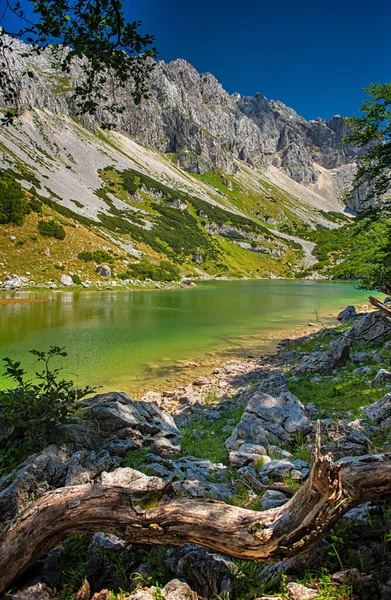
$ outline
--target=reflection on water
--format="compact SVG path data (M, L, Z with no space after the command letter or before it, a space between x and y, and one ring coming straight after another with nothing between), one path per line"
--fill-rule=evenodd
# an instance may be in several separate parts
M80 384L103 385L105 389L118 389L130 392L153 385L175 372L179 361L202 360L213 352L227 351L228 355L242 355L250 349L260 352L271 347L271 340L284 335L284 331L301 328L317 318L317 312L325 320L350 303L360 306L366 302L367 294L348 283L304 281L241 281L203 283L191 289L148 292L127 291L40 293L35 294L3 293L0 298L45 299L45 302L0 304L0 357L23 358L33 369L33 357L27 353L30 348L45 349L50 345L65 346L69 354L67 369ZM0 385L6 385L3 377Z

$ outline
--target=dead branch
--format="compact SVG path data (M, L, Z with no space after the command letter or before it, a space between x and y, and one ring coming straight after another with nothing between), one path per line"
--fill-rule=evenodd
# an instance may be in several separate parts
M102 531L114 534L131 543L182 545L187 542L195 543L237 558L274 562L287 559L305 552L318 543L342 514L351 507L365 501L383 499L391 496L391 454L373 455L344 459L334 464L330 456L321 456L318 444L309 477L299 491L284 505L274 509L258 512L228 505L217 501L169 498L163 482L157 478L149 478L149 493L141 493L133 483L128 487L93 485L70 486L47 492L7 527L0 538L0 589L5 589L30 566L64 539L78 533ZM151 497L152 481L158 483Z

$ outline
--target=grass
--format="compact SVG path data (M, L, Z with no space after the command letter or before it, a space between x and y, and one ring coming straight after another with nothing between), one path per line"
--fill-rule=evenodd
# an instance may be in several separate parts
M233 420L236 426L245 410L241 407L237 407L233 404L232 406L219 410L222 414L221 419L211 422L202 418L202 413L198 416L190 420L182 430L183 438L181 442L182 451L185 453L201 459L208 459L216 463L228 464L228 455L224 444L230 433L223 429L227 426L227 420ZM200 431L201 437L194 437L193 433L196 430Z

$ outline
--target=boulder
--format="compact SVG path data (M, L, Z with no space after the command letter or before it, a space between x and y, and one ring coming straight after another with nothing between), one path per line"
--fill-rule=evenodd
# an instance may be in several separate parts
M364 417L370 419L376 423L379 423L387 418L391 416L391 393L387 393L383 398L376 402L375 402L364 408L361 411Z
M101 265L97 268L96 272L100 275L106 278L111 278L112 274L112 272L110 266L106 265Z
M370 450L370 441L364 433L354 428L342 421L335 421L332 419L325 419L320 421L321 430L321 434L323 442L323 446L322 450L325 454L330 453L337 459L351 455L358 456L368 454Z
M371 359L372 357L371 353L365 352L358 352L351 356L351 361L356 364L360 364L365 362Z
M228 501L234 494L233 490L228 485L221 483L202 482L198 480L184 480L182 481L174 481L172 484L174 494L180 497L187 496L193 498L212 498L217 500Z
M202 598L214 598L218 596L222 598L226 597L232 590L232 575L237 572L237 566L227 557L196 545L187 543L183 547L175 548L169 552L167 560L167 565L171 571L179 578L185 578L188 583L198 594Z
M159 456L166 458L171 458L179 453L181 450L180 446L173 445L167 438L160 438L155 440L151 448L151 452L155 453Z
M324 352L318 351L312 353L304 358L300 364L293 370L294 374L298 375L310 373L325 373L329 372L334 369L335 365L333 358L331 354Z
M391 372L385 369L380 369L377 373L374 379L372 380L371 384L375 386L381 386L387 384L391 378Z
M337 319L342 322L346 323L347 322L353 321L356 317L357 315L356 310L354 306L350 305L338 314Z
M283 481L287 477L293 477L294 479L301 480L306 477L297 469L295 464L291 460L287 459L283 459L281 460L272 460L264 465L262 467L259 472L259 477L262 481L266 480L279 481Z
M239 423L225 444L228 450L239 450L243 444L248 443L264 446L277 443L293 441L297 433L307 434L311 429L311 422L308 414L301 402L291 392L284 392L277 397L271 396L260 391L256 388L251 388L244 396L247 400L245 411Z
M289 600L310 600L319 597L319 592L315 590L309 588L301 584L294 582L289 582L286 587L286 595Z
M357 368L352 371L352 374L356 376L361 376L368 375L371 371L371 367L369 366L363 366Z
M71 275L69 275L63 274L60 279L60 283L64 286L72 286L73 284L73 280Z
M3 285L3 289L6 290L16 290L20 289L23 285L22 279L18 276L18 275L14 274L11 276L5 277L5 282Z
M50 600L52 596L50 589L43 583L37 583L37 584L26 587L14 593L12 593L6 596L9 600Z
M286 503L288 499L283 493L276 490L266 490L262 497L260 501L259 510L266 510L278 507Z

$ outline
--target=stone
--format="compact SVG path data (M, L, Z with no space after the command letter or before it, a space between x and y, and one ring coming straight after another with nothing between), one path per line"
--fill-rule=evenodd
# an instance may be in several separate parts
M303 359L303 361L293 370L294 374L298 375L310 373L325 373L329 372L334 368L335 364L333 358L329 353L317 351L312 353Z
M368 375L371 371L371 367L369 366L362 366L364 367L359 367L353 370L352 373L353 375L361 377L361 376Z
M91 594L90 585L86 578L77 592L75 596L75 600L89 600Z
M97 267L96 272L100 275L106 278L111 278L112 276L112 274L111 267L103 264Z
M330 453L337 459L351 455L356 456L361 456L369 453L370 449L370 442L368 438L363 432L353 428L343 421L337 421L331 419L324 419L320 421L322 441L323 439L322 449L325 454Z
M311 600L318 597L319 593L315 590L313 590L301 584L294 582L289 582L286 587L287 598L291 600Z
M331 580L335 582L340 584L349 583L360 578L360 572L356 567L336 572L331 575Z
M259 510L268 510L272 508L275 508L282 505L286 503L288 499L283 493L275 490L266 490L263 495L260 501Z
M263 455L256 454L252 454L240 451L231 451L229 454L229 462L232 467L239 468L246 465L254 463L258 461L262 464L265 464L271 460L270 457L265 454Z
M137 470L127 467L123 468L118 468L111 472L103 472L100 478L100 482L104 485L113 486L128 486L131 482L134 492L143 492L147 493L152 492L163 492L166 484L160 478L152 476L153 477L148 476Z
M282 442L287 443L294 440L298 433L305 434L309 432L312 427L309 416L301 402L290 392L283 392L277 398L259 391L256 387L246 391L242 398L246 401L246 409L239 423L225 444L228 450L237 450L245 443L250 443L265 446Z
M196 591L201 598L216 598L216 596L223 598L232 592L232 577L237 571L236 565L227 557L196 545L187 543L182 547L171 549L166 560L168 568L179 578L185 578L191 588Z
M202 264L204 261L204 257L202 253L197 251L197 252L194 253L193 258L193 262L195 262L197 264Z
M67 275L63 274L60 279L60 283L64 286L68 287L73 285L73 280L71 275Z
M372 360L376 363L381 363L385 361L386 359L385 355L380 352L376 351L378 352L374 352L372 356Z
M91 599L92 600L110 600L110 598L111 594L109 590L105 589L104 589L99 592L94 593L94 594Z
M361 411L364 417L370 419L376 423L380 423L384 420L391 416L391 393L387 393L383 398L376 402L375 402L364 408Z
M210 378L201 376L199 376L194 382L193 380L193 385L196 386L201 387L210 384L211 382Z
M354 306L350 305L338 314L337 319L342 322L346 323L347 322L353 321L356 317L357 315L356 310Z
M184 480L180 481L175 481L171 484L175 495L180 496L178 497L186 496L194 498L213 498L217 500L226 501L233 497L234 492L228 485L221 483L202 482L198 480Z
M177 579L175 579L168 582L161 592L162 597L166 600L196 600L194 592L191 589L188 584L184 582Z
M377 373L375 377L372 381L371 384L375 386L382 386L388 383L391 378L391 372L385 369L380 369Z
M155 440L151 448L151 451L164 458L171 458L178 454L181 450L180 446L177 446L171 443L169 439L163 438Z
M23 283L21 279L18 275L14 274L10 277L5 277L6 281L3 285L3 289L6 290L16 290L20 289L23 285Z
M45 584L41 583L37 583L37 584L26 587L16 592L7 595L7 599L12 600L49 600L52 596L51 592Z
M351 361L356 364L360 364L365 362L371 359L372 357L370 353L366 352L358 352L351 356Z

